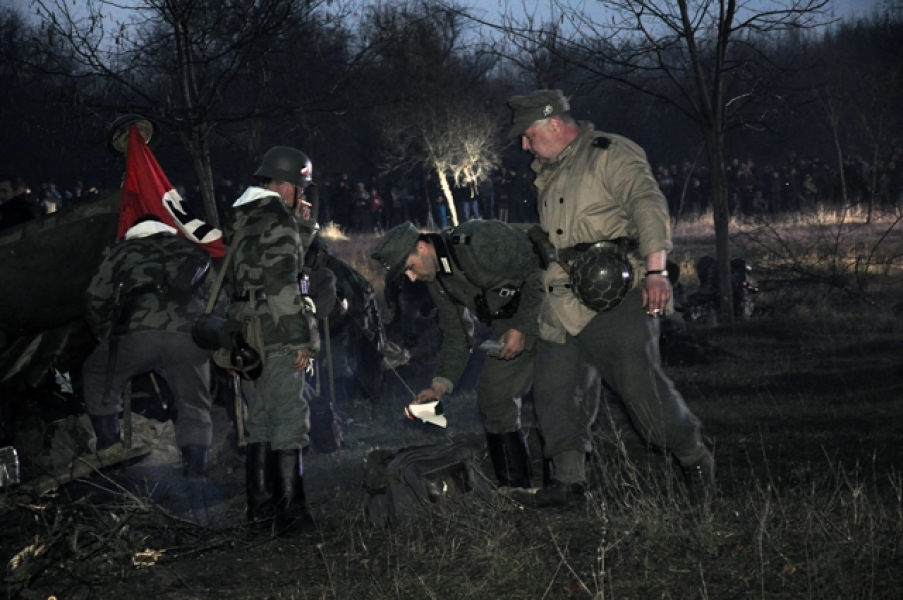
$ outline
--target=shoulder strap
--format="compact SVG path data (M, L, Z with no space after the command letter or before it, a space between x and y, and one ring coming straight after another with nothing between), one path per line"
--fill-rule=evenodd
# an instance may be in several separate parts
M224 261L219 272L216 280L211 290L205 310L205 314L210 314L214 308L218 294L221 288L227 268L238 244L234 243L229 245ZM237 239L248 217L247 215L240 220L236 229L235 236Z

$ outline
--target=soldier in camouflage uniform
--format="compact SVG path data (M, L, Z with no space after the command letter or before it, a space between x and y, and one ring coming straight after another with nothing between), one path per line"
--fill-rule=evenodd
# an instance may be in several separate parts
M177 409L176 440L182 451L184 474L193 479L205 478L208 452L212 437L209 352L197 347L191 336L192 321L205 311L201 297L206 295L215 277L210 274L208 254L202 248L178 236L175 229L150 216L141 218L126 233L124 238L105 249L102 262L86 293L86 318L92 331L101 343L83 365L83 375L86 406L97 436L98 451L119 442L119 414L122 409L121 395L131 376L154 370L166 380L173 392Z
M418 394L416 402L440 400L451 391L463 373L473 345L471 313L492 327L492 338L502 343L501 349L490 353L478 382L478 404L483 414L490 456L500 486L531 487L530 461L520 416L521 398L532 385L535 344L538 337L538 315L542 294L538 259L526 234L500 221L479 219L436 234L422 234L409 221L390 230L379 243L373 255L387 270L387 280L405 273L411 280L425 282L437 306L443 339L438 368L431 386Z
M311 179L311 163L305 154L293 148L279 146L269 149L254 176L257 185L250 186L233 205L234 211L225 233L234 254L228 275L233 291L231 315L259 321L258 338L262 347L256 348L264 359L262 374L254 381L242 381L242 390L248 405L247 432L248 519L257 525L272 518L278 533L288 533L313 527L313 521L306 509L301 466L301 448L308 444L309 408L302 395L305 373L318 350L318 338L312 307L305 302L299 284L303 258L300 224L294 213Z

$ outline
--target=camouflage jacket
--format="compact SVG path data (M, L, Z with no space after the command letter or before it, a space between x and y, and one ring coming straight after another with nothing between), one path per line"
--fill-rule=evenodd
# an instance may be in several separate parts
M206 251L188 240L177 236L175 229L159 222L149 221L134 226L125 234L125 238L106 248L98 271L85 293L86 319L92 331L99 340L108 335L116 307L116 289L122 283L119 294L121 311L128 311L123 317L128 319L128 334L150 330L190 333L194 319L204 312L205 300L216 277L212 265L208 270L204 279L192 295L179 297L176 293L151 289L156 285L167 287L175 281L184 265L196 273L198 265L211 260ZM195 259L190 265L186 262Z
M476 296L484 295L490 313L494 313L508 304L510 300L501 289L508 288L519 289L519 302L510 318L492 319L492 336L496 340L509 329L515 329L526 335L527 349L532 348L538 338L539 330L538 318L542 302L541 273L538 258L526 233L497 220L475 220L442 232L438 237L453 247L446 260L442 257L447 251L437 239L433 238L439 260L439 271L435 280L426 284L437 306L443 340L438 369L433 379L442 383L450 392L462 374L467 363L473 343L473 325L470 314L476 315Z
M305 312L307 308L302 299L298 280L303 268L303 251L298 222L277 193L263 188L252 186L235 202L231 221L227 224L224 232L231 246L236 246L226 277L230 280L234 303L246 302L254 293L257 315L260 319L267 355L286 353L302 349L315 350ZM236 236L237 225L246 218L241 232Z

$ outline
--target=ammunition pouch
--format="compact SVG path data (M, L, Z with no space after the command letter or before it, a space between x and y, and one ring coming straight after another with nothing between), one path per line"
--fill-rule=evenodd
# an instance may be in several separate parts
M521 300L521 293L520 289L513 286L502 286L502 287L479 294L474 297L474 302L476 315L479 321L490 326L492 321L498 319L510 319L516 314ZM497 293L501 298L508 298L508 300L494 312L490 310L487 294Z

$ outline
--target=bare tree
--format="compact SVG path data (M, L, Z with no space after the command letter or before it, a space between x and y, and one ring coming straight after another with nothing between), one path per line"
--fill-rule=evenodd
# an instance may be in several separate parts
M478 184L489 176L499 164L498 140L500 136L500 125L498 120L485 111L469 110L468 106L457 104L453 106L422 105L407 112L393 111L383 118L384 148L383 164L388 171L411 169L421 167L435 172L449 208L452 224L456 226L459 222L449 181L457 187L468 187L470 192L474 194Z
M900 132L903 119L899 110L903 99L903 17L903 13L888 12L853 24L846 24L826 33L812 48L819 58L818 68L811 74L810 80L818 101L813 105L823 121L827 125L835 146L844 206L852 204L847 167L856 161L843 150L848 147L859 148L868 155L869 171L863 181L865 189L856 191L868 197L854 199L867 201L867 223L873 220L882 163L887 150Z
M724 163L724 136L731 128L752 125L759 116L751 109L769 90L770 82L780 70L780 57L768 54L763 40L782 33L816 27L825 23L828 0L787 0L764 4L747 0L598 0L594 11L576 10L560 0L551 0L559 14L553 25L536 26L535 21L508 16L501 28L516 47L540 43L547 52L578 66L598 82L611 82L628 87L671 106L695 123L703 140L710 168L721 298L721 317L726 321L733 321L731 306L728 185ZM555 45L544 42L554 30Z
M43 68L80 81L81 102L97 111L111 113L138 112L173 128L190 157L200 186L208 222L218 227L210 153L212 134L226 124L266 117L267 96L259 85L281 74L270 69L273 52L302 43L301 37L317 17L317 9L329 0L142 0L129 8L126 18L111 19L110 14L118 14L119 3L108 0L89 0L79 9L66 0L34 0L42 24ZM299 105L297 99L289 109Z
M429 0L378 7L371 15L364 28L373 36L376 53L381 57L382 79L398 83L395 96L375 113L381 126L383 149L381 163L385 172L421 168L434 171L447 202L453 225L459 224L450 182L457 187L467 187L472 195L476 188L500 163L500 132L502 123L497 106L486 102L487 75L494 63L483 60L487 55L468 51L460 10L447 8Z

